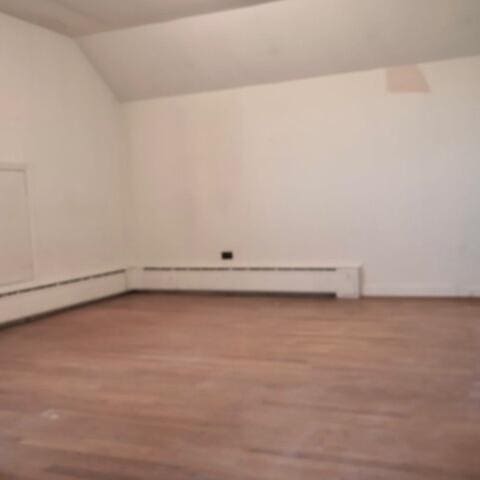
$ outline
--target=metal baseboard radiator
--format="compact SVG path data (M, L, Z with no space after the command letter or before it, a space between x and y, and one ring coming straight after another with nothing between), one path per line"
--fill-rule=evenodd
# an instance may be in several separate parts
M121 269L20 288L5 290L0 295L0 326L69 307L133 290L234 292L257 293L302 293L324 295L334 295L340 298L358 298L360 294L360 266L295 267L221 266L191 267L150 267Z
M8 291L0 294L0 325L11 322L51 312L68 307L110 296L127 291L126 270L122 269L85 276L23 288Z
M176 290L240 292L292 293L328 294L343 298L358 298L360 294L360 266L295 267L289 266L262 267L256 266L239 266L225 267L221 266L191 267L177 267L167 266L161 267L149 266L139 269L133 269L128 272L128 281L130 289L143 290Z

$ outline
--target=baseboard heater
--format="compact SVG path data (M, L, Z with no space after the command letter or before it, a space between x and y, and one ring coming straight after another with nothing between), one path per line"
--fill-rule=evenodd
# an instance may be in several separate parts
M336 267L332 266L322 267L175 267L157 267L149 266L141 269L134 269L129 272L129 287L138 290L149 290L172 291L176 290L242 292L332 294L340 298L358 298L360 294L359 288L360 278L360 266Z
M0 294L0 326L69 307L123 293L132 290L185 291L253 292L331 294L341 298L359 298L359 279L360 267L146 267L116 270L23 288L7 291Z
M55 311L68 307L111 296L127 291L126 270L122 269L92 275L73 278L57 282L13 290L0 294L0 325Z

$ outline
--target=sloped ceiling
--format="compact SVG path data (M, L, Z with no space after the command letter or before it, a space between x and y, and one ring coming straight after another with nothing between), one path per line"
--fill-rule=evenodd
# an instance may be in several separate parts
M121 100L133 100L227 88L388 66L421 62L480 53L480 0L284 0L253 7L188 18L177 21L91 36L80 40L81 46L110 84Z
M135 26L168 21L174 19L224 10L249 6L275 0L0 0L0 11L69 36L73 37Z
M480 0L280 0L265 2L243 0L0 0L0 7L57 4L97 19L98 23L92 22L75 27L79 31L107 30L141 23L145 25L84 36L76 40L121 101L127 101L268 83L353 71L407 64L480 54ZM168 21L172 18L215 10L215 12Z

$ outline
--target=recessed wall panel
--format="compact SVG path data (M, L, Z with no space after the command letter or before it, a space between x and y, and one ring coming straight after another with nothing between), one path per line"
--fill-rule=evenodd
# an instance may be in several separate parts
M33 261L30 216L28 201L28 193L26 177L26 170L22 167L12 167L0 165L0 285L14 284L33 279Z

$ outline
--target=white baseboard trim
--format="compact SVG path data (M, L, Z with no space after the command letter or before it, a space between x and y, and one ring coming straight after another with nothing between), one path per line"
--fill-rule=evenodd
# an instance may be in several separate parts
M464 287L437 285L386 285L365 285L363 288L363 296L368 297L412 297L419 298L426 297L455 298L475 298L480 297L480 286Z
M0 294L0 325L55 311L88 302L127 292L127 284L125 270L118 270L90 276L72 279L31 288L17 290L6 293Z

